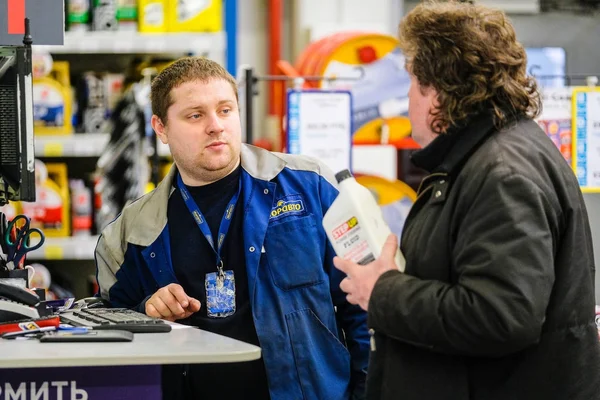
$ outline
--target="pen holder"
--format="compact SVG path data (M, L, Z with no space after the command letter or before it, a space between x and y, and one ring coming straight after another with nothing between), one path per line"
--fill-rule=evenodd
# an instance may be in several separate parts
M15 285L24 288L28 288L29 277L28 276L28 270L24 269L9 270L11 271L4 270L0 270L0 282L3 282Z

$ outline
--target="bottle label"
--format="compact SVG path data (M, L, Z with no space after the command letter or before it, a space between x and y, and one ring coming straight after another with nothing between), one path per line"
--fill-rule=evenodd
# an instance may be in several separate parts
M350 260L358 264L365 265L375 260L375 257L369 246L366 238L360 235L365 235L357 218L354 216L341 224L332 231L333 244L339 256L344 259Z
M164 22L164 11L162 3L151 3L146 5L144 9L144 20L145 24L155 27L163 26Z
M178 0L177 5L177 19L179 23L183 23L188 21L197 16L212 4L207 0Z

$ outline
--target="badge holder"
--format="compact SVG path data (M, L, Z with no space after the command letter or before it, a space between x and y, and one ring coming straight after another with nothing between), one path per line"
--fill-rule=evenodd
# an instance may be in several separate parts
M236 310L235 278L232 270L224 271L222 260L218 267L218 272L207 273L205 282L207 309L207 313L208 317L217 318L224 318L233 315Z

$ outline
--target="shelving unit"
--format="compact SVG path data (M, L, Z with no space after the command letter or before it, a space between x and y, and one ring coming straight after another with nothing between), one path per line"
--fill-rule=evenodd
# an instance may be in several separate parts
M218 60L223 60L225 49L225 33L202 33L142 34L132 31L99 31L97 32L65 32L64 45L60 46L34 46L34 50L41 50L56 54L170 54L200 54Z
M74 237L67 237L59 238L47 237L43 246L39 249L28 253L27 260L94 260L94 252L99 236L76 236Z
M98 157L105 147L109 140L110 134L75 134L73 135L39 135L35 136L35 155L41 157Z
M101 155L110 139L110 133L84 133L82 134L60 135L39 135L35 137L35 153L37 157L56 158L73 157L71 158L97 157ZM95 247L99 236L78 236L58 238L47 237L43 247L28 254L28 260L84 260L93 261ZM160 157L170 157L169 147L158 141L158 152Z
M223 23L221 32L209 33L190 32L145 34L119 26L123 30L109 31L68 31L64 33L64 44L48 46L34 44L33 53L50 53L54 61L69 62L71 79L80 77L82 73L89 71L104 73L129 73L128 67L141 63L152 63L155 59L159 62L191 55L204 56L220 63L231 73L235 75L237 68L237 46L238 0L223 0ZM62 280L69 283L78 297L88 296L90 278L94 273L94 252L99 236L75 236L71 237L47 237L41 249L28 253L28 261L41 263ZM47 135L38 134L34 128L35 156L47 163L63 163L67 165L69 178L91 181L97 160L103 155L110 139L110 133L87 133ZM158 153L161 167L170 157L169 148L158 141Z
M111 32L65 32L64 45L56 46L34 46L34 51L46 51L54 55L98 54L108 57L124 57L128 54L164 55L175 58L185 55L202 55L224 63L226 54L225 50L226 40L225 33L182 33L145 35L132 31L115 31ZM35 157L59 159L96 158L102 155L110 139L110 133L77 133L79 134L35 135ZM41 248L28 254L28 261L61 261L78 261L83 262L87 268L93 265L95 249L99 236L77 236L73 237L48 237ZM161 158L170 156L169 148L158 141L158 153Z
M82 133L84 134L60 135L39 135L35 136L35 154L39 157L99 157L104 150L110 138L110 134L106 133ZM158 145L158 152L160 157L166 157L170 155L168 146L163 144L159 140Z

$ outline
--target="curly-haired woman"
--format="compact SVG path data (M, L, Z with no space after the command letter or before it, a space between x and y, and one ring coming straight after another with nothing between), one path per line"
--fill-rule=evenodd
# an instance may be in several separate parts
M413 163L431 173L422 182L417 199L404 226L401 247L406 259L406 272L399 272L393 261L398 241L390 236L381 257L366 267L336 258L335 265L349 275L340 285L350 300L368 311L372 350L367 383L368 399L437 400L587 400L600 398L600 346L594 320L594 261L587 213L577 179L553 143L532 119L539 113L540 101L535 81L526 75L526 54L505 14L479 5L455 2L418 4L400 23L399 39L412 80L409 96L409 114L415 140L424 148L413 155Z

